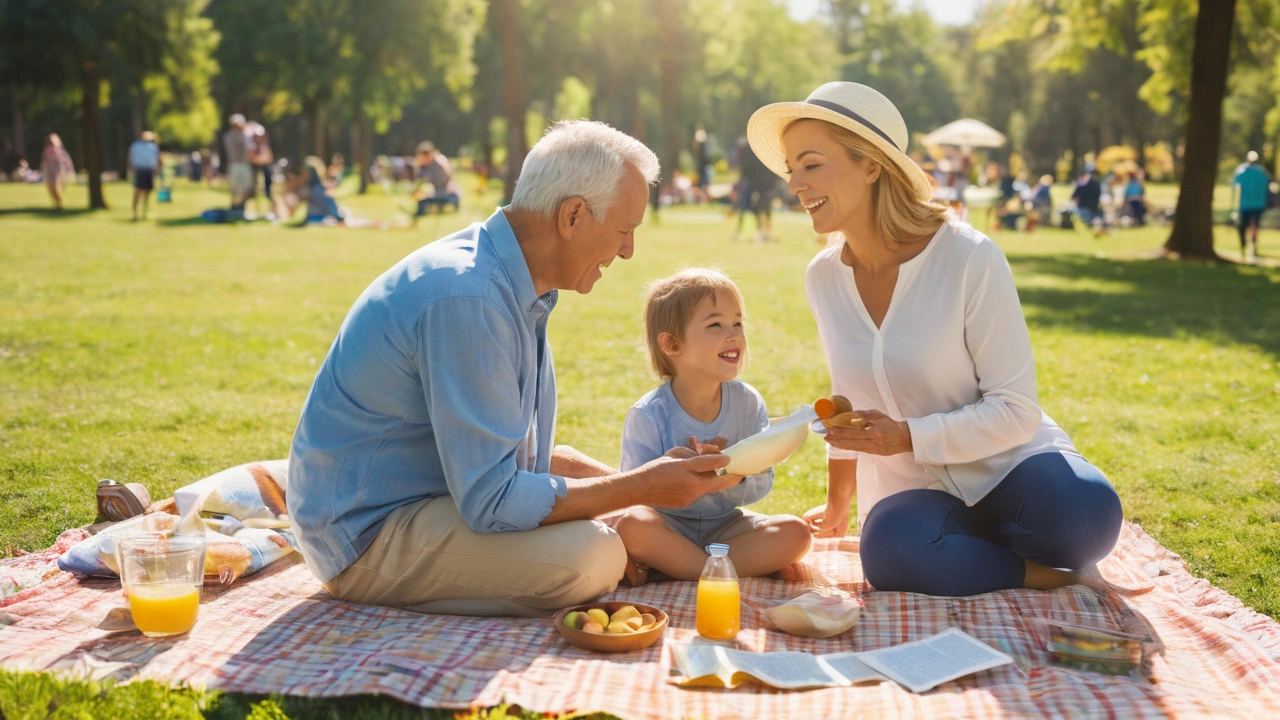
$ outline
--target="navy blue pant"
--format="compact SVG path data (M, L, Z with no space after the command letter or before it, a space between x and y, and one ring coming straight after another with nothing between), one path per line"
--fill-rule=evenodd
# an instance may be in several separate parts
M1123 517L1118 495L1098 469L1080 457L1053 452L1032 456L1015 467L998 486L972 507L944 491L911 489L882 499L871 509L862 528L860 554L866 579L878 590L905 591L944 596L964 596L1024 586L1025 559L1055 568L1082 569L1104 558L1116 544Z

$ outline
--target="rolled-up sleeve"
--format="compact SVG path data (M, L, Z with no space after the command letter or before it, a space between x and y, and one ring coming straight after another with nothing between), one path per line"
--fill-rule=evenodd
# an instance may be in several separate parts
M518 320L497 304L481 298L455 297L435 302L421 311L418 342L420 372L426 403L448 489L469 527L476 532L526 531L538 526L567 488L562 477L520 470L519 454L531 451L531 420L525 418L521 406L521 346Z
M1028 442L1035 434L1042 420L1042 412L1038 405L1035 372L1030 339L1009 266L998 246L992 242L984 242L975 247L966 270L965 341L974 363L981 398L976 402L952 411L908 419L915 461L927 465L944 465L974 462L1000 453Z

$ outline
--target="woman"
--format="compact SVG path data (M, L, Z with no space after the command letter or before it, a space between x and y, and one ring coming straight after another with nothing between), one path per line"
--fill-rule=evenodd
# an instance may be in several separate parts
M50 133L45 140L41 161L43 174L47 188L58 210L63 210L63 201L62 192L66 176L74 176L75 171L71 158L65 149L59 136L55 133Z
M762 161L784 178L810 214L815 231L837 240L816 256L806 272L807 292L831 374L834 392L848 397L868 422L865 428L828 431L828 502L805 513L818 538L846 535L850 506L856 491L862 532L860 552L866 579L878 589L961 596L1016 587L1048 589L1079 581L1075 571L1093 565L1112 550L1123 520L1118 496L1102 474L1080 456L1065 433L1038 408L1030 340L1008 265L999 247L976 230L955 220L945 205L932 201L929 179L903 152L909 135L896 107L874 89L841 81L822 86L804 102L774 104L756 111L747 127L750 141Z

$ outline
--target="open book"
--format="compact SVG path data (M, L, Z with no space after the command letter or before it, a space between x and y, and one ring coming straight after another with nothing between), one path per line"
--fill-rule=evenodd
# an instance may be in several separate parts
M847 686L861 682L891 680L914 692L924 692L944 682L1012 662L1011 658L956 628L950 628L929 638L878 650L817 655L791 651L752 653L709 644L687 644L673 646L676 664L683 677L676 680L678 684L735 687L745 682L754 681L781 689Z

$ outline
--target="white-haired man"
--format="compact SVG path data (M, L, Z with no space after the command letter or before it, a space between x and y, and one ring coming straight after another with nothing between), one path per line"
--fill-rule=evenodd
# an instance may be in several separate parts
M1258 255L1258 237L1261 218L1269 205L1271 177L1259 162L1258 152L1250 150L1247 154L1246 161L1238 166L1234 174L1232 188L1241 248L1242 258L1247 258L1247 239L1252 239L1254 257Z
M659 176L658 158L640 142L599 122L573 121L555 125L529 152L510 205L480 223L419 249L383 274L362 294L348 314L306 400L291 448L288 506L303 555L313 572L338 599L436 613L478 615L543 615L613 589L622 577L627 554L616 532L591 518L635 504L679 507L730 484L713 473L728 462L721 453L675 453L624 474L565 446L553 445L557 391L546 326L560 289L588 293L614 258L632 257L635 231L644 217L649 185Z

